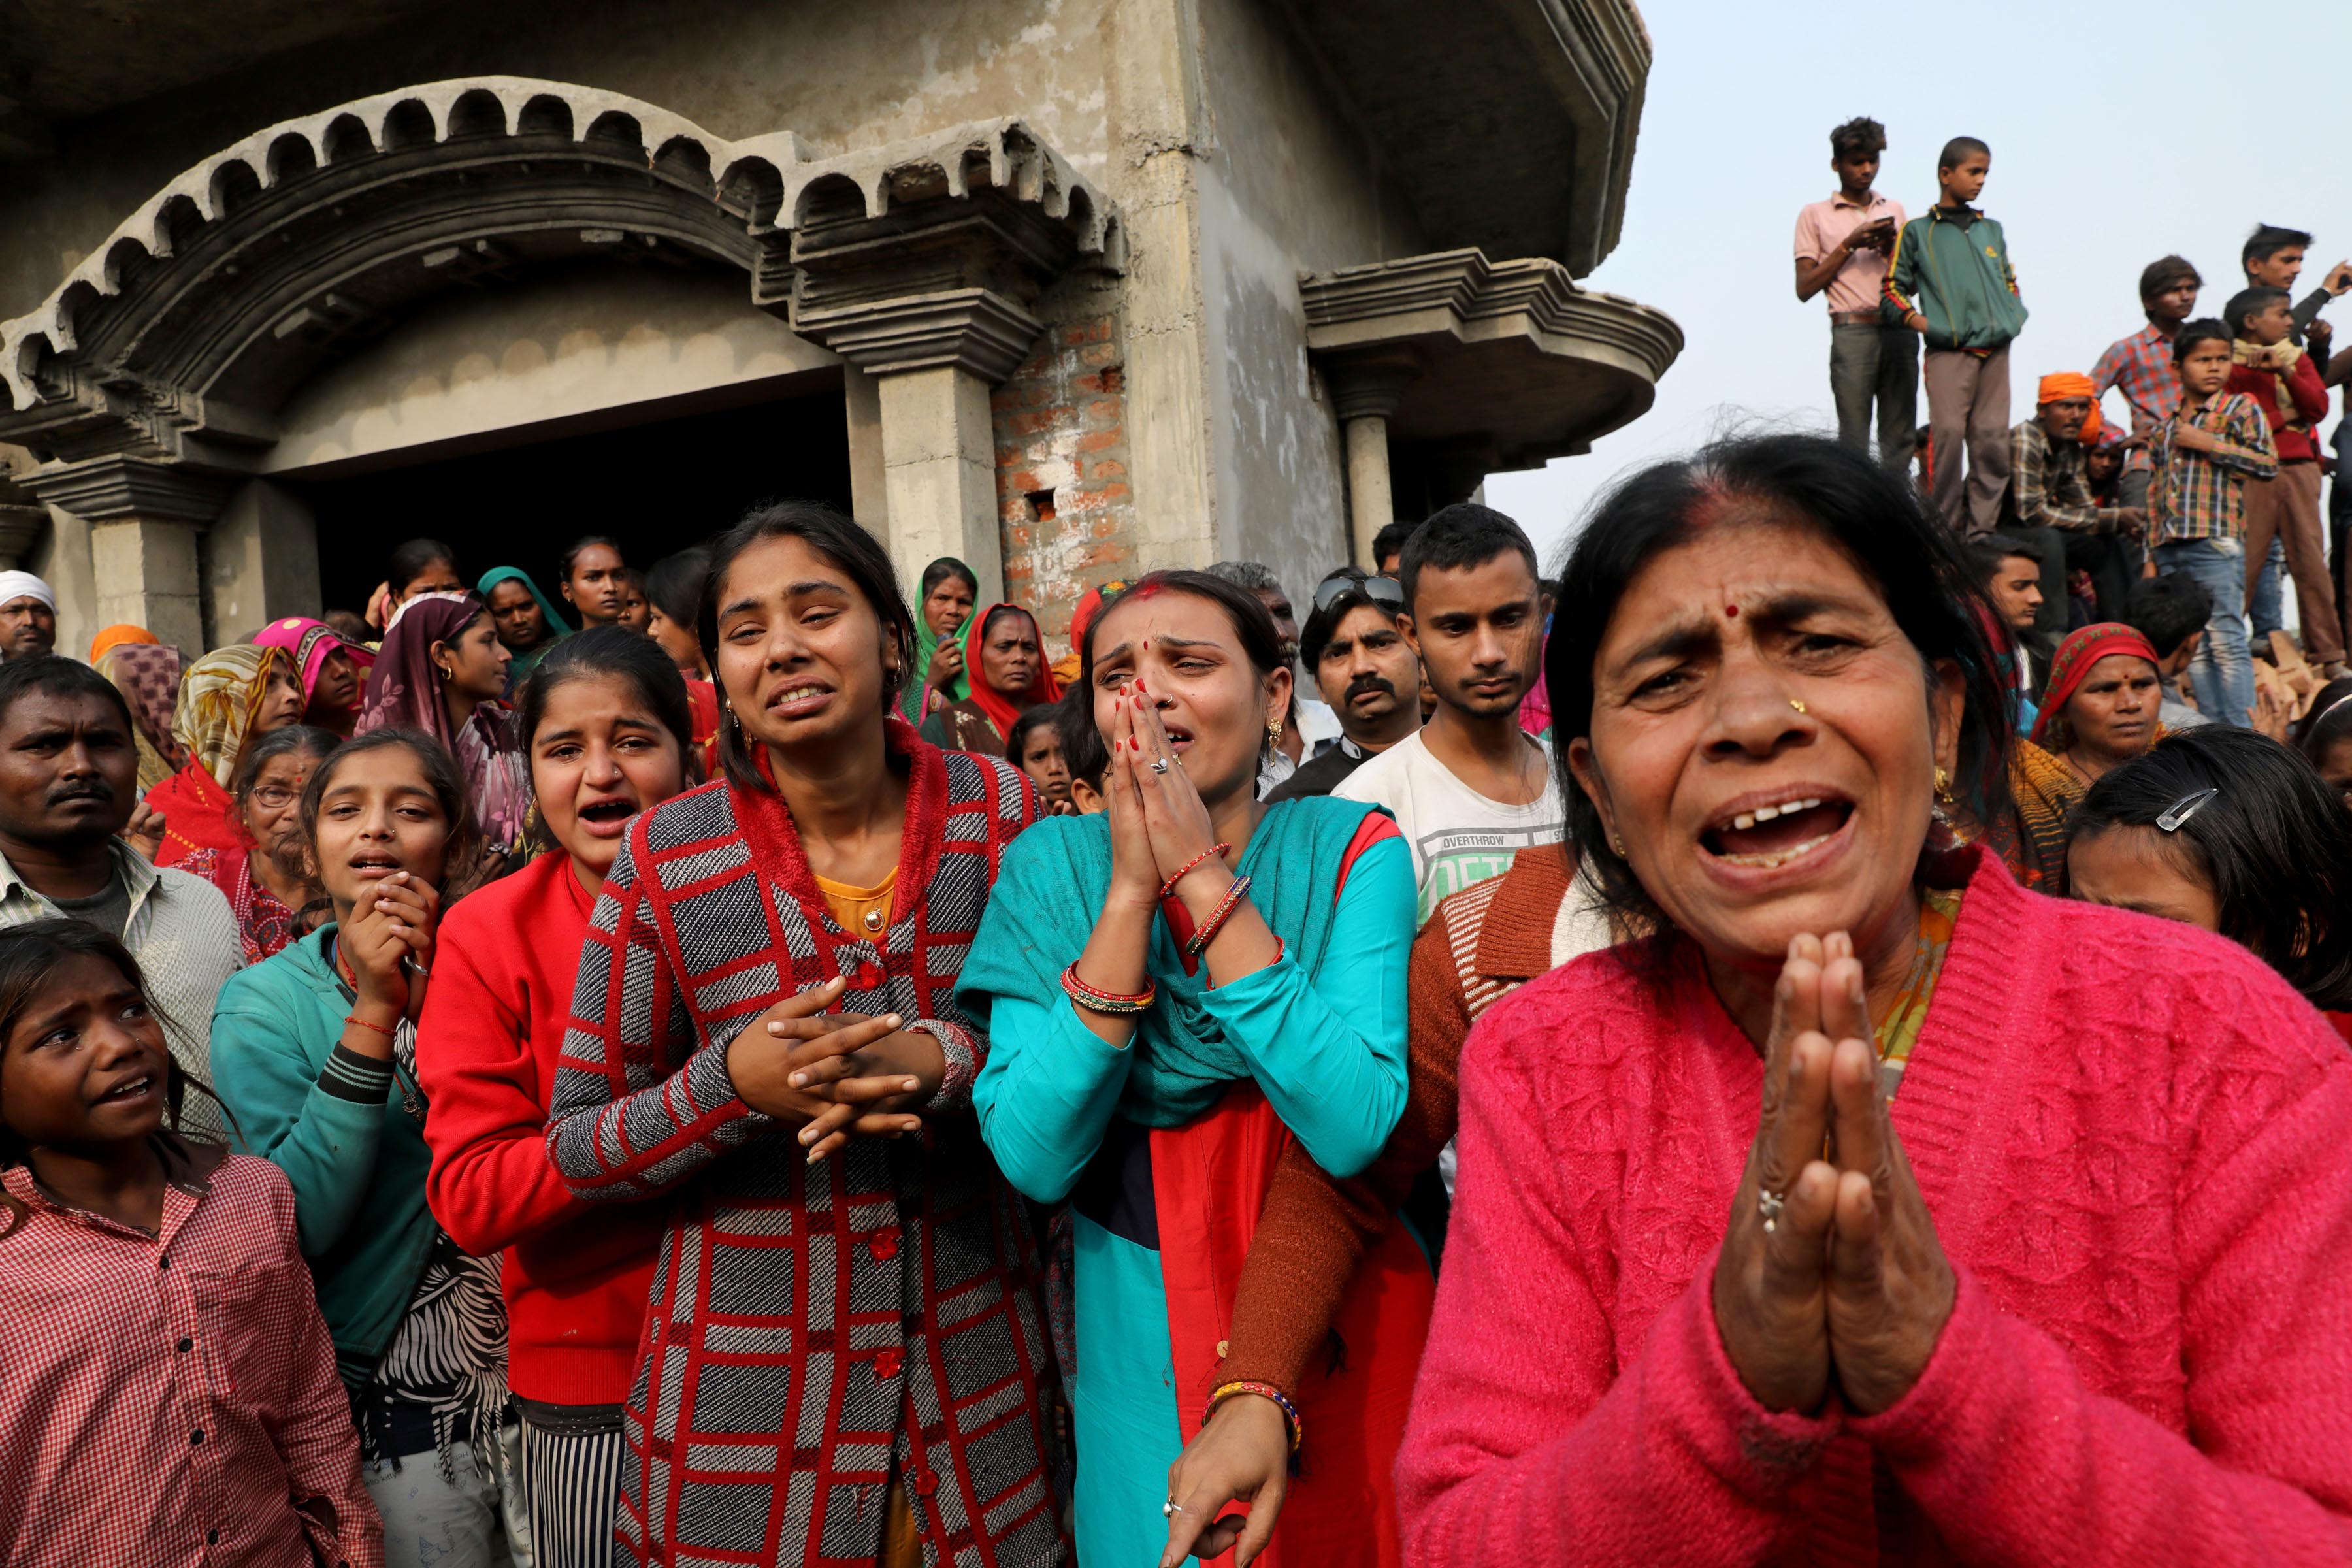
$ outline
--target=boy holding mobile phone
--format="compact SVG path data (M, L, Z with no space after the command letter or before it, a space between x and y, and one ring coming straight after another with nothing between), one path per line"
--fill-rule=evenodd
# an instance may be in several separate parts
M1842 442L1867 452L1875 404L1880 461L1895 472L1908 472L1916 410L1917 342L1888 311L1881 296L1889 251L1906 219L1901 205L1875 192L1874 183L1886 142L1883 126L1873 119L1857 116L1829 133L1839 189L1833 196L1801 206L1795 227L1796 294L1801 302L1825 291L1832 326L1830 379Z

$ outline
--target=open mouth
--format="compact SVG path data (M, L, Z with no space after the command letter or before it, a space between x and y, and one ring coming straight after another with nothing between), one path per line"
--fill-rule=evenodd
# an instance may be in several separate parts
M1162 721L1162 729L1171 750L1181 752L1189 750L1195 739L1193 732L1184 727Z
M629 797L614 797L595 801L582 806L578 814L578 818L583 829L599 837L618 837L639 809L637 803Z
M157 1085L156 1076L152 1073L143 1073L117 1085L100 1097L98 1103L102 1105L132 1103L143 1099L152 1092Z
M382 879L396 874L404 868L397 858L388 854L363 854L352 858L348 862L350 868L362 879Z
M1809 784L1773 795L1744 798L1730 804L1700 835L1702 848L1730 865L1765 871L1787 867L1825 846L1846 826L1854 812L1852 801Z
M769 712L783 718L794 718L811 715L822 710L831 694L830 689L819 683L803 681L782 688L770 697L765 706Z

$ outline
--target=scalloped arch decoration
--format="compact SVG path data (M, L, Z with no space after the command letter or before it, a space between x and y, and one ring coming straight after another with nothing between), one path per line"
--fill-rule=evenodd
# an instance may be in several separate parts
M866 218L881 217L900 199L967 199L977 177L1062 228L1078 259L1117 271L1124 263L1124 239L1113 205L1017 118L967 123L916 139L832 157L810 158L789 131L730 142L659 107L600 89L530 79L492 76L436 82L372 96L260 130L189 168L142 203L32 311L0 325L0 374L18 415L58 396L41 384L48 370L75 371L74 357L93 336L81 326L117 310L137 311L155 291L134 288L199 245L211 228L274 194L292 197L314 182L327 204L333 174L377 158L445 159L453 166L497 156L499 142L529 141L512 151L521 167L553 137L607 154L619 151L668 184L698 193L751 243L797 226L812 187L830 210L832 192L853 189ZM198 398L203 388L166 385L148 396ZM109 321L115 336L136 336L137 321Z

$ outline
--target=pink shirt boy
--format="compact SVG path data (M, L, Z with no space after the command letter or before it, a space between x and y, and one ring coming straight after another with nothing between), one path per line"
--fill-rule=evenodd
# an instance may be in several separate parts
M1815 261L1830 254L1853 229L1884 217L1891 217L1898 233L1908 220L1901 204L1873 191L1866 205L1855 204L1841 191L1823 200L1801 206L1795 226L1794 255L1799 261ZM1875 318L1889 257L1883 251L1858 248L1831 279L1823 291L1831 313L1866 312Z

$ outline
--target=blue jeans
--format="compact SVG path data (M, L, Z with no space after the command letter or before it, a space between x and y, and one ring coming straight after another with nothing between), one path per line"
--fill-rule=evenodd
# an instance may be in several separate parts
M2284 629L2282 576L2285 562L2283 540L2273 536L2259 571L2251 584L2248 606L2253 645L2264 647L2271 633Z
M2201 641L2189 664L2189 676L2200 710L2218 722L2246 728L2255 695L2243 606L2246 585L2242 542L2232 540L2201 539L2163 542L2154 552L2160 573L2183 573L2207 591L2213 605Z

